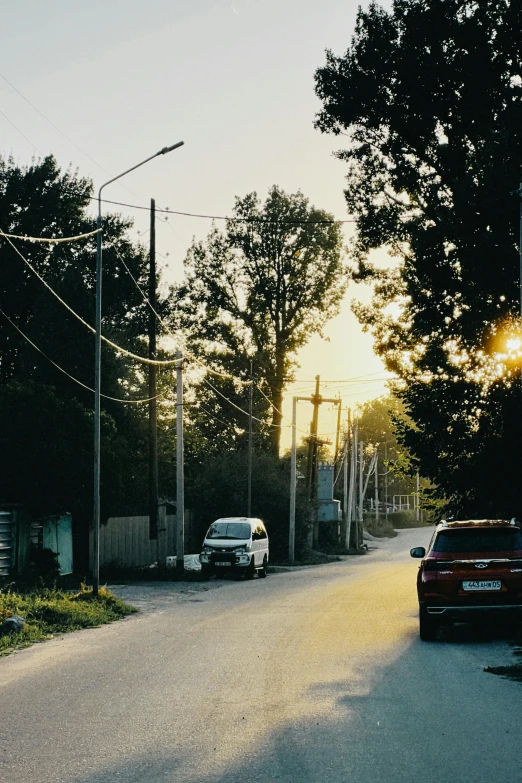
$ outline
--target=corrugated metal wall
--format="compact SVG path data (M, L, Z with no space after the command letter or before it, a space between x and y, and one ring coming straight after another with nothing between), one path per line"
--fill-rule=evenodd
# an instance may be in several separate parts
M117 564L124 567L133 567L149 565L158 561L158 543L163 543L149 540L149 516L136 516L134 517L114 517L109 519L107 525L102 525L100 529L100 566L111 564ZM171 556L176 554L176 516L167 514L166 519L167 536L165 556Z
M15 543L14 528L14 515L8 511L0 511L0 576L8 576L14 564L14 547Z

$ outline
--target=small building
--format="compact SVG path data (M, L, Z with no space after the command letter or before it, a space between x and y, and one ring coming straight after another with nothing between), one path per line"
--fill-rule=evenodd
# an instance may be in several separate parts
M73 573L73 551L72 518L70 513L50 515L35 519L21 504L2 504L0 508L0 577L8 577L23 573L27 569L32 551L36 549L48 549L56 553L61 575Z

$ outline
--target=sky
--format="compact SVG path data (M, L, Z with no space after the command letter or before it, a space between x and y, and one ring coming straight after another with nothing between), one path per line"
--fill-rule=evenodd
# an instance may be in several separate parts
M229 215L236 196L256 191L263 200L274 183L290 193L301 190L314 206L328 211L341 221L349 218L343 196L345 165L332 156L342 145L341 139L323 135L312 126L320 104L314 93L314 71L325 63L325 49L344 54L352 38L358 3L353 0L197 0L45 0L0 0L3 34L0 64L0 155L11 155L22 166L35 157L53 153L61 166L92 178L96 187L165 146L184 140L184 146L155 160L103 190L106 198L146 207L154 196L158 207L209 215ZM298 355L297 383L289 387L285 398L283 446L290 443L291 396L311 394L316 374L321 376L323 396L341 395L343 406L354 407L386 392L384 365L373 353L371 336L363 333L350 309L351 299L369 300L368 287L350 285L340 314L325 327L326 342L317 336ZM157 225L157 252L165 281L181 280L184 258L193 236L203 239L211 228L211 220L174 216ZM112 208L135 220L134 235L147 243L148 211L124 207ZM335 428L335 407L324 404L320 413L319 432L330 438ZM300 402L297 423L301 436L309 425L313 406ZM344 226L347 241L354 229L349 223Z

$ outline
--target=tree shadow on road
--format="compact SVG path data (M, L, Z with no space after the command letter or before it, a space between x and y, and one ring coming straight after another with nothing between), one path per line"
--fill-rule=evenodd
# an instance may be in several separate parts
M296 694L303 712L292 719L279 719L272 703L258 706L266 728L252 736L244 719L223 740L223 747L212 748L194 745L193 753L160 750L127 758L118 764L74 779L74 783L106 783L112 780L133 783L289 783L416 783L424 769L429 780L457 780L461 783L487 783L520 779L520 757L513 719L519 713L520 685L485 675L483 669L488 664L505 662L507 652L504 633L489 629L486 640L474 638L472 628L464 626L453 629L451 643L422 643L411 634L410 646L388 666L375 666L369 656L367 669L362 667L345 679L321 679L321 671L305 695Z

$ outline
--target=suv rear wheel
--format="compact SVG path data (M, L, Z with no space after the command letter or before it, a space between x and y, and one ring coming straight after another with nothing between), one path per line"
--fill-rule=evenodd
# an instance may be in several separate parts
M436 636L438 624L435 618L429 615L427 609L424 605L419 605L419 634L422 641L436 641Z

